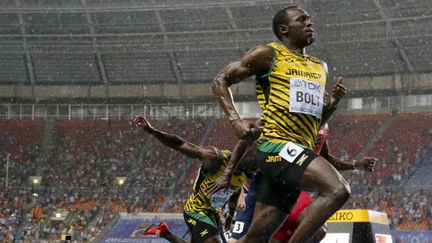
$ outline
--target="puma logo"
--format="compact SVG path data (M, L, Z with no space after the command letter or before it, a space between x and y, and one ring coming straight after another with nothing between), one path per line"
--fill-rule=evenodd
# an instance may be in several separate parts
M296 161L296 165L301 166L308 157L308 155L304 154Z
M203 237L208 233L208 231L206 228L204 231L200 232L200 236Z

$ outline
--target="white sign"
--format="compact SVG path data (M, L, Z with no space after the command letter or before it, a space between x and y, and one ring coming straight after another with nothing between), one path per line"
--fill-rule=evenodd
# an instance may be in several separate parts
M350 234L348 233L327 233L325 237L320 243L349 243L350 241Z
M312 115L320 119L324 105L324 88L321 84L314 82L298 78L290 78L290 105L289 110L290 112L307 114Z
M296 144L291 142L288 142L279 153L279 157L280 156L287 161L291 163L293 163L298 156L302 153L304 149Z

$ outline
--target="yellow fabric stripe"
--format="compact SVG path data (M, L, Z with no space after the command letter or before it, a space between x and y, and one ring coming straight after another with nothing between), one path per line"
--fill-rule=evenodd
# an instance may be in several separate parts
M277 84L277 85L282 87L283 88L287 89L289 93L290 86L289 82L285 80L283 81L279 79L270 77L270 79L272 82L272 84ZM274 85L273 87L275 87Z
M281 89L276 88L272 88L269 100L275 103L279 103L288 104L289 102L289 94L288 94Z
M285 121L285 125L286 124L292 128L293 133L297 133L301 135L302 136L307 137L308 135L303 129L301 121L300 121L294 116L290 116L290 114L278 113L281 114L283 118L284 117L283 121ZM274 107L269 107L267 110L273 114L277 113L276 112L276 110L278 110L276 106L272 106Z
M313 131L313 125L309 123L309 122L305 117L303 114L295 114L295 116L300 123L303 131L310 137L315 137L317 132L318 131Z
M279 127L285 131L289 132L288 131L295 125L290 120L284 119L284 114L277 110L272 107L268 109L267 109L264 115L264 118L266 118L264 124L271 123L275 124L277 128L278 127Z

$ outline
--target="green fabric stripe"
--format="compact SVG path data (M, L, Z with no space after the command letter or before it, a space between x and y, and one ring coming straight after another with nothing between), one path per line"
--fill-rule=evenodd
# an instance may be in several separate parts
M262 142L264 143L259 144L258 149L263 152L270 153L276 153L280 152L285 145L285 143L275 143L267 141Z
M186 214L192 218L196 219L197 220L208 224L216 228L218 228L216 224L207 216L203 216L202 214L198 213L196 213L185 211Z
M282 149L286 144L287 143L277 143L266 141L264 141L264 142L258 145L258 149L262 152L271 153L277 153L281 151ZM309 149L308 147L300 143L294 142L292 142L304 149Z

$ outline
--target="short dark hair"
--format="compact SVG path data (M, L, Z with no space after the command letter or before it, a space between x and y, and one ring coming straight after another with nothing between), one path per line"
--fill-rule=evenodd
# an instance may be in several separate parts
M280 10L275 14L273 18L272 25L273 31L276 36L279 40L282 40L281 36L279 32L279 25L286 23L288 18L287 10L295 9L299 9L299 6L295 5L291 5L289 6L284 8Z

